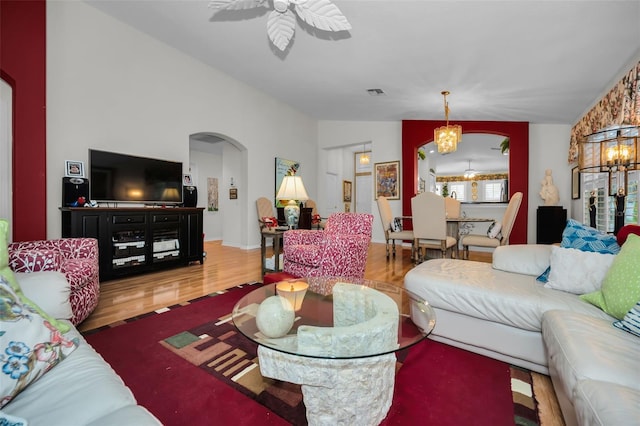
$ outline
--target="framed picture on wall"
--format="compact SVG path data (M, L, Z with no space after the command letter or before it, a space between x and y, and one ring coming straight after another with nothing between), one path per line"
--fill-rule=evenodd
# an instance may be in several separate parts
M580 189L580 176L579 167L577 166L572 169L572 199L579 199L581 198Z
M193 186L193 182L191 174L183 174L183 186Z
M351 202L352 198L352 183L351 181L343 180L343 202Z
M375 200L380 196L383 196L391 200L396 200L400 199L400 161L393 161L389 162L375 163L374 172Z
M81 161L76 161L67 160L65 163L65 177L78 177L83 178L85 177L84 172L84 163Z

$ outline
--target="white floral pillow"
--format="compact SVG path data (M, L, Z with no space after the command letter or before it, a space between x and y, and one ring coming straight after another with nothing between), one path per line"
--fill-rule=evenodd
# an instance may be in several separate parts
M48 320L44 318L11 287L4 278L0 277L0 408L9 403L16 395L68 356L78 345L77 339L69 340L55 327Z

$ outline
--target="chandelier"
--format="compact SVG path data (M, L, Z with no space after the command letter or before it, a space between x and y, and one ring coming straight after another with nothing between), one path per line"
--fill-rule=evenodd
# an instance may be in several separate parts
M437 146L438 152L442 154L451 153L457 151L457 144L461 141L462 127L459 125L455 125L449 126L449 121L448 117L449 113L449 106L446 97L451 93L448 91L441 92L444 98L444 106L446 125L435 129L434 132L434 140Z
M608 173L609 181L609 194L614 195L622 188L627 193L628 175L628 170L640 170L640 158L638 154L638 144L640 136L640 127L621 127L601 131L588 135L579 140L579 172Z
M359 158L359 161L360 165L366 165L370 164L370 156L368 152L366 150L366 145L364 145L363 148L363 150Z
M605 172L614 173L619 171L624 172L631 170L636 170L640 168L640 159L638 156L638 140L640 131L640 127L625 127L623 128L605 130L588 135L581 139L579 145L579 170L582 172Z
M296 23L296 16L309 25L319 30L332 32L347 31L352 28L346 17L342 13L330 0L274 0L270 2L266 0L210 0L209 8L215 9L214 15L222 10L238 11L255 8L269 8L271 2L274 10L270 12L267 21L267 31L270 41L281 51L285 50L293 37Z

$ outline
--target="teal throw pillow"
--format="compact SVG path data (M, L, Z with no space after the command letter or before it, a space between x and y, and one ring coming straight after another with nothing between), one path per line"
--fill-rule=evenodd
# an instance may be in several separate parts
M632 233L627 239L620 252L614 260L605 277L600 290L579 296L580 298L598 307L610 315L620 320L625 316L640 299L640 237Z

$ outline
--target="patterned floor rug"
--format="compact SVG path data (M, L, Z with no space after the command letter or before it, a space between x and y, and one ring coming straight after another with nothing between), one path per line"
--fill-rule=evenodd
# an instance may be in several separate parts
M85 333L86 339L113 367L133 391L139 402L153 413L166 425L188 424L192 425L219 424L256 424L307 424L300 386L261 377L256 346L236 331L230 319L230 313L235 302L255 287L258 283L207 296ZM465 424L484 425L516 424L526 426L539 424L530 372L498 361L426 339L419 344L398 354L396 382L393 404L383 425L414 424L453 425Z

